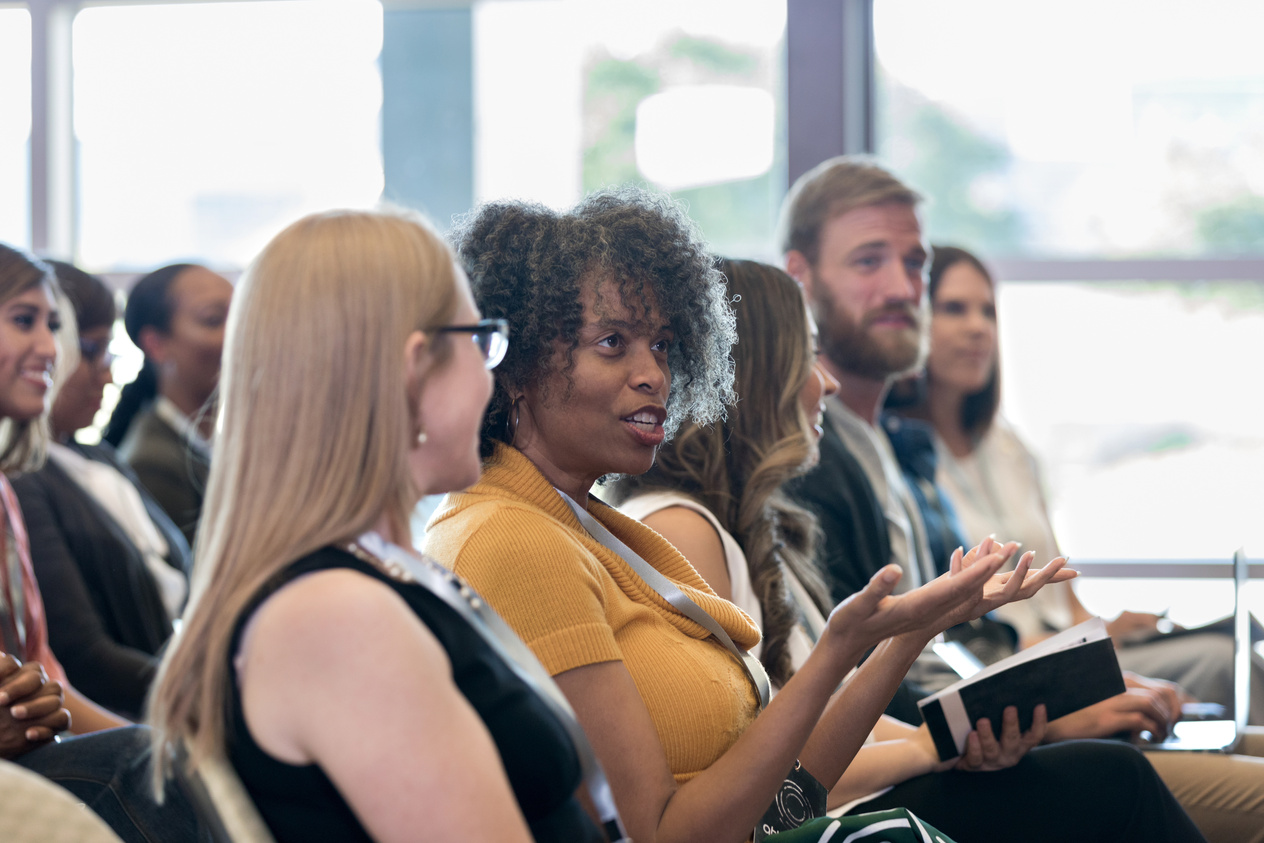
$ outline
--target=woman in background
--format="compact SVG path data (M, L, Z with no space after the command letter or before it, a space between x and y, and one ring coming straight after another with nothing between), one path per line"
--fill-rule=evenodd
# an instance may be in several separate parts
M47 724L34 723L28 737L33 743L46 743L69 724L59 715L61 687L65 695L65 708L77 732L91 732L127 723L96 705L72 687L50 646L42 598L31 564L25 524L8 476L38 469L45 458L48 440L46 411L59 351L56 337L62 318L56 303L56 279L47 265L16 249L0 243L0 507L3 511L0 543L0 651L24 662L38 662L49 680L44 686L44 702L9 710L16 719L51 717ZM0 705L10 704L6 694ZM57 696L56 706L48 701Z
M930 422L935 427L938 464L937 481L952 502L969 538L998 531L1041 553L1057 553L1058 545L1051 526L1036 460L998 413L1000 401L1000 370L995 283L981 260L963 249L935 245L928 286L932 310L930 351L926 368L923 402L901 411ZM1150 753L1148 757L1203 832L1213 841L1264 841L1264 759L1264 736L1252 726L1236 755L1181 752ZM1107 625L1116 643L1116 652L1131 692L1098 705L1095 709L1156 692L1173 699L1183 695L1169 683L1175 682L1198 698L1231 704L1233 640L1214 632L1147 641L1155 632L1155 615L1125 612ZM1047 588L1028 603L1003 607L996 613L1018 628L1026 645L1090 616L1068 583ZM1253 663L1251 723L1260 723L1264 706L1264 673L1257 658ZM1101 735L1119 731L1106 725Z
M190 264L175 264L158 269L139 280L129 294L123 320L130 340L144 353L144 365L133 382L125 386L103 437L119 450L119 455L133 468L142 483L192 545L200 515L210 462L210 441L215 413L210 404L219 376L226 319L233 289L228 280L204 267Z
M781 486L816 463L825 399L838 385L817 362L816 329L798 283L778 268L750 261L725 260L720 265L737 318L738 341L734 347L738 398L721 421L705 425L688 423L659 451L653 468L641 477L621 477L611 495L623 512L644 521L676 546L715 590L761 621L764 635L761 657L776 685L790 678L822 631L829 608L827 593L812 559L819 528L812 515L788 499ZM928 732L883 715L866 744L832 790L830 804L853 812L906 807L958 840L1028 840L1026 841L1199 839L1143 756L1123 744L1084 742L1037 748L1046 731L1040 708L1029 733L1019 734L1016 710L1011 708L995 733L986 721L967 740L967 751L957 760L941 762ZM1023 796L1042 791L1049 799L1033 803Z
M133 719L138 718L158 663L157 654L170 635L187 593L188 548L183 536L106 444L86 446L75 441L75 432L91 425L100 406L105 385L111 382L109 345L116 314L113 294L101 280L68 264L50 261L75 317L65 327L65 344L78 343L77 365L60 383L50 415L52 439L48 460L41 469L13 481L29 533L33 566L43 594L51 644L72 682L90 698Z
M994 280L981 261L964 249L936 245L928 285L932 310L930 351L925 370L924 401L900 412L931 422L936 434L939 465L936 480L953 504L969 539L1000 531L1039 553L1058 553L1058 545L1050 521L1039 470L1032 454L998 413L1000 402L1000 365ZM1155 639L1157 616L1126 611L1106 625L1116 644L1121 666L1146 676L1173 681L1200 699L1232 705L1232 641L1229 636L1211 633ZM1068 583L1048 589L1027 604L1006 606L997 613L1019 630L1024 646L1091 617ZM1264 723L1264 675L1256 665L1251 723Z
M275 237L243 275L229 319L216 451L184 628L164 657L151 703L157 777L169 772L173 749L187 745L192 764L221 753L231 762L278 841L483 841L598 843L601 835L576 798L581 764L565 720L468 617L483 604L467 587L413 552L408 516L421 496L463 487L479 478L478 431L491 389L490 369L500 361L507 340L502 323L480 319L464 277L439 235L416 219L387 213L336 211L302 218Z

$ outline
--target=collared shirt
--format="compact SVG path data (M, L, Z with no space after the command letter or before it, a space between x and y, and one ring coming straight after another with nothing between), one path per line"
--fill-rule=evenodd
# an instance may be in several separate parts
M853 412L836 395L826 399L826 416L843 442L860 463L882 507L888 530L891 549L891 561L900 565L906 575L898 587L898 591L906 591L934 578L935 569L921 516L886 434Z
M198 454L209 461L211 454L211 446L209 441L203 437L197 427L190 418L183 413L171 400L164 396L159 396L154 403L154 413L179 433Z

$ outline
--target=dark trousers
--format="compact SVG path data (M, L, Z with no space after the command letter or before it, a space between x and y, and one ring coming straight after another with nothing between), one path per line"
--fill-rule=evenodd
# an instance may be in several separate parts
M15 762L49 779L72 793L103 819L125 843L189 843L209 841L209 835L200 827L189 801L174 783L169 783L161 806L153 797L150 782L150 733L146 726L131 726L65 739L21 756Z
M903 806L958 841L1024 841L1028 843L1120 843L1135 841L1206 842L1142 753L1127 744L1110 741L1082 740L1039 747L1028 753L1020 763L1006 770L985 773L952 771L921 776L900 784L878 798L853 808L852 814Z

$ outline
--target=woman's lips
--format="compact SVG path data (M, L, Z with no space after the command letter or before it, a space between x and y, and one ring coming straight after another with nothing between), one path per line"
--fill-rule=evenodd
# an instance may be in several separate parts
M648 446L656 446L662 443L666 437L662 424L665 419L665 411L660 408L643 409L621 420L639 443Z
M46 369L29 369L21 371L20 376L23 381L41 390L46 390L52 387L52 374Z

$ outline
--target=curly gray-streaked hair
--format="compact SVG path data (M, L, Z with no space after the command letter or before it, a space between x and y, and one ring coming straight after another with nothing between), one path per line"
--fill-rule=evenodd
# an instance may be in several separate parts
M554 340L564 339L573 355L583 318L582 286L599 278L613 285L626 305L647 315L653 304L676 335L668 356L672 379L665 429L669 436L686 418L702 425L723 416L725 407L734 401L732 346L736 339L735 322L715 260L679 204L672 199L635 188L625 187L592 194L566 213L528 203L505 200L484 205L459 221L451 236L458 255L469 272L476 302L486 317L509 319L512 337L506 358L496 370L496 388L481 430L482 453L489 457L496 441L505 441L511 395L550 376Z

